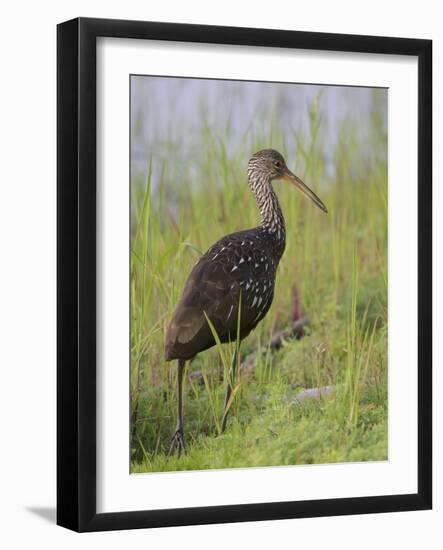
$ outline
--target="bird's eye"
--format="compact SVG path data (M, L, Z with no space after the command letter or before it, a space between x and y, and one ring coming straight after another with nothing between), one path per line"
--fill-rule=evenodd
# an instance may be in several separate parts
M274 163L275 167L280 168L281 166L281 165L280 161L274 161Z

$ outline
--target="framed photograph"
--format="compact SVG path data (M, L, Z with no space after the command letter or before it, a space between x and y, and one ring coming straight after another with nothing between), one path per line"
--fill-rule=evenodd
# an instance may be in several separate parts
M428 40L81 18L58 25L57 155L58 203L58 524L77 531L90 531L429 509L432 505L431 347L432 43Z

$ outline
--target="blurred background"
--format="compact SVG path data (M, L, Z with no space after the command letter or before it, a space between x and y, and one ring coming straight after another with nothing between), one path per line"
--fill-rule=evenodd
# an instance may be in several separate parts
M131 76L131 472L387 460L387 111L388 93L386 89L137 76ZM256 226L260 216L247 184L247 164L252 153L269 146L283 153L289 168L319 195L330 211L326 216L291 186L274 181L287 225L287 246L278 270L273 306L266 317L242 345L242 356L249 359L247 368L241 369L227 431L222 436L220 426L223 409L225 373L222 354L215 348L199 355L187 371L185 386L185 426L187 454L167 457L171 435L175 426L175 395L176 364L164 362L164 333L194 263L217 239L232 232ZM301 319L309 320L298 339L286 338L278 350L268 348L271 339ZM324 399L299 401L305 390L318 391L326 387L332 389ZM234 351L227 345L224 360Z
M296 131L305 134L310 130L310 106L316 101L323 147L325 170L330 177L335 175L334 151L342 131L348 131L352 127L355 139L362 143L369 142L375 117L380 128L386 133L387 117L387 89L334 86L321 86L300 84L176 78L140 76L131 76L131 167L134 178L146 176L148 158L180 164L183 175L191 176L195 174L203 153L199 137L209 135L223 139L227 156L234 156L245 146L250 146L249 155L253 153L255 144L263 133L268 134L269 146L273 144L287 151L294 150L297 143ZM157 185L159 176L155 162L153 168L153 184ZM375 152L368 147L361 152L368 157ZM378 153L387 154L384 146ZM296 159L287 159L290 165ZM361 160L355 158L355 164Z

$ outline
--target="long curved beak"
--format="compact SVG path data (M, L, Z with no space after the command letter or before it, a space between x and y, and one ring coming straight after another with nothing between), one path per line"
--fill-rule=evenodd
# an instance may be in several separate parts
M282 179L288 181L294 185L303 193L311 199L320 209L326 213L329 213L325 205L317 195L299 178L288 169L286 168L284 175L283 174Z

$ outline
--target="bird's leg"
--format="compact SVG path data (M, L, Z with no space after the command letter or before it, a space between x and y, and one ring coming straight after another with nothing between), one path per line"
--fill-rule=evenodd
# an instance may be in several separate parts
M172 436L168 457L177 447L178 455L180 457L181 451L185 452L183 423L183 377L185 370L185 361L181 359L178 360L177 383L177 420L176 429Z
M226 387L226 392L222 422L221 429L222 434L225 430L230 406L229 402L231 397L233 386L235 381L235 377L237 364L239 350L239 346L236 346L232 360Z

